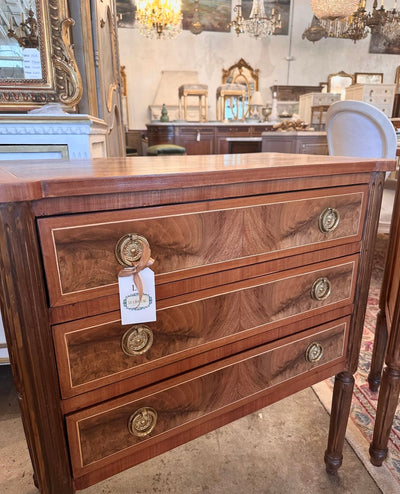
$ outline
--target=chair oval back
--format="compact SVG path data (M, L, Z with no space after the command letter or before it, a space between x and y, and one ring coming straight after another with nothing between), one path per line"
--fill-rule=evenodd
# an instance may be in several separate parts
M368 103L360 101L347 100L335 102L329 107L326 117L326 127L329 155L347 156L371 158L384 158L395 159L397 146L397 137L393 124L383 112Z

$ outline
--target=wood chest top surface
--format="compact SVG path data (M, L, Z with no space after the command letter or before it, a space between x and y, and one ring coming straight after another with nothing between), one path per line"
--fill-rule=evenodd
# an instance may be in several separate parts
M26 161L3 161L0 166L0 202L14 202L54 197L103 194L112 193L194 187L208 185L231 184L264 180L274 181L296 177L329 176L356 173L369 173L375 171L395 170L395 160L340 157L278 153L254 153L243 155L166 156L151 157L103 158L89 160L50 160L30 162Z

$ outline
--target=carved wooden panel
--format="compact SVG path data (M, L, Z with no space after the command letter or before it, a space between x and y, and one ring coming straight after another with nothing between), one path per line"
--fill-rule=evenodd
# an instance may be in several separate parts
M347 322L343 320L305 334L295 339L285 339L241 354L213 367L209 366L185 376L184 381L178 378L165 382L163 391L148 389L146 393L141 392L123 397L69 416L67 422L68 434L72 445L71 454L73 472L76 477L132 454L136 448L140 450L147 447L152 447L164 438L189 429L192 422L212 414L216 417L229 407L233 408L256 399L261 392L285 382L289 384L291 379L302 375L317 367L321 368L343 358L346 346ZM143 419L131 433L128 427L135 412L148 407L156 413ZM191 430L190 437L196 437L196 430ZM150 432L144 430L147 424Z
M268 275L246 283L226 285L220 293L211 295L209 290L198 300L188 303L179 303L179 299L174 299L165 307L157 311L157 321L143 325L121 325L118 312L59 325L53 328L62 393L66 398L182 359L191 355L220 346L229 337L229 341L234 341L256 333L264 332L268 341L267 330L278 322L283 325L305 317L315 316L324 310L336 308L350 303L354 292L354 284L358 255L344 261L331 261L311 266L304 274L302 269L291 270L277 275ZM314 283L327 279L331 289L328 296L319 300L312 293ZM136 348L126 349L127 338L131 339Z
M50 299L53 306L90 299L103 295L117 293L117 277L121 267L115 257L115 247L122 236L131 233L142 235L148 240L155 263L153 268L157 276L157 284L244 264L282 257L292 250L294 254L360 239L366 199L366 187L356 186L346 188L220 201L115 212L39 219L39 226L44 256L45 269L50 290ZM331 211L337 211L339 224L328 232L321 232L320 221Z

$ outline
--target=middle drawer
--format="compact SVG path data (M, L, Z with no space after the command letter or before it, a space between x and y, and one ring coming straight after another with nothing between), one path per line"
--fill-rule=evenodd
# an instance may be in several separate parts
M268 275L220 287L218 293L212 289L191 294L192 299L182 296L160 302L157 312L157 321L152 323L122 326L118 311L54 326L53 330L62 396L68 398L164 366L163 376L167 374L165 366L178 361L262 333L262 344L274 337L267 334L272 329L351 304L358 265L358 255L339 260L332 260L302 268L292 269L279 274ZM296 332L302 328L295 326L289 331Z

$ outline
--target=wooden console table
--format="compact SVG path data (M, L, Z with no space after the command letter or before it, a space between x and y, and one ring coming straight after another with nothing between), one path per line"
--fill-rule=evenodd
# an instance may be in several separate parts
M328 472L335 472L340 465L362 333L385 170L393 170L395 161L266 153L217 156L171 156L42 163L6 162L0 165L0 299L11 363L36 482L42 494L69 494L86 487L336 374L329 434L325 460ZM150 248L156 280L157 321L121 325L117 277L147 264ZM140 308L151 303L146 284Z

